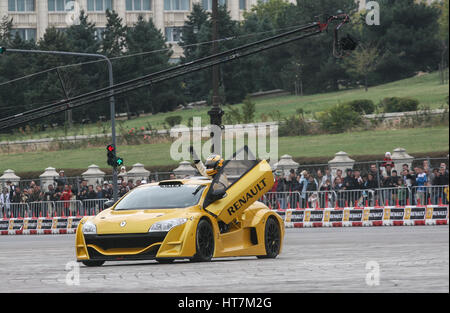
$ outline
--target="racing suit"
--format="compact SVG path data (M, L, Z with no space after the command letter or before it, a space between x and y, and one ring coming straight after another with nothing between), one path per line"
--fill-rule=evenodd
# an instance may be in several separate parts
M222 173L218 181L212 186L213 190L213 195L218 194L221 192L226 190L230 184L228 180L226 174ZM202 161L198 160L194 162L194 163L197 169L201 175L210 179L214 179L216 175L220 175L218 173L213 176L209 176L206 172L206 168ZM225 233L229 231L230 227L230 226L219 220L218 223L220 233Z
M230 184L228 180L226 175L222 173L219 179L218 183L217 183L213 186L214 190L217 188L223 188L227 189ZM199 161L194 162L197 169L201 175L210 179L214 179L215 175L213 176L209 176L206 172L206 168L202 161L201 160L197 160Z

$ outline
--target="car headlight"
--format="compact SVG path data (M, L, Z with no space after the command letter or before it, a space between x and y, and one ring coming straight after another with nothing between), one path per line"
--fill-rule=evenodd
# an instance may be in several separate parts
M187 218L175 218L177 219L173 219L157 222L150 227L149 232L155 232L168 231L172 228L179 225L183 224L187 222Z
M84 234L96 234L97 232L95 224L92 223L92 222L86 221L88 222L85 222L82 228L83 235Z

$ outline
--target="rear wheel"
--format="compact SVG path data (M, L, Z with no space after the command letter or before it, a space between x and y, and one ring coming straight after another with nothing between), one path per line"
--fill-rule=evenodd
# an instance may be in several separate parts
M89 260L84 260L86 261L82 261L82 264L88 267L95 267L102 266L105 262L106 261L101 261L95 260L97 261Z
M260 258L276 258L279 253L281 244L281 236L280 227L278 223L274 217L268 217L265 227L265 234L264 238L265 244L266 255L256 257Z
M213 256L215 246L213 229L210 223L205 218L198 223L196 234L196 253L191 260L195 262L206 262L211 260Z

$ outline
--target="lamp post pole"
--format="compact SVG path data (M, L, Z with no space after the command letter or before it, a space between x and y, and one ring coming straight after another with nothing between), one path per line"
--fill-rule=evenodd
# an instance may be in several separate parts
M7 53L20 53L43 54L57 55L74 56L80 56L85 57L100 58L106 61L108 66L109 78L109 83L110 87L114 86L112 63L108 57L100 54L82 53L77 52L55 51L32 50L16 49L9 49L9 48L4 51ZM115 123L115 103L114 92L111 88L110 94L110 109L112 129L112 143L116 148L117 152L116 138ZM112 171L113 177L113 195L114 201L117 201L118 197L117 175L117 171L114 166Z
M208 113L210 117L210 124L217 126L222 130L222 117L224 113L220 106L219 89L219 66L215 65L212 69L212 81L213 85L212 106L211 110ZM218 51L218 45L217 41L218 37L218 0L212 0L212 38L213 42L212 53L217 55ZM214 153L221 154L222 142L222 136L221 131L216 133L216 134L212 131L210 135L211 139L211 152Z

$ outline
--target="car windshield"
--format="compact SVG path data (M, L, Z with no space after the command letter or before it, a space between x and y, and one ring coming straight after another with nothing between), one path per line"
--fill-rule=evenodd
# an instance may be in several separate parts
M184 208L198 204L205 186L203 185L191 185L176 184L172 185L163 185L151 186L143 188L137 188L133 190L120 201L115 208L115 210L127 210L150 209Z

